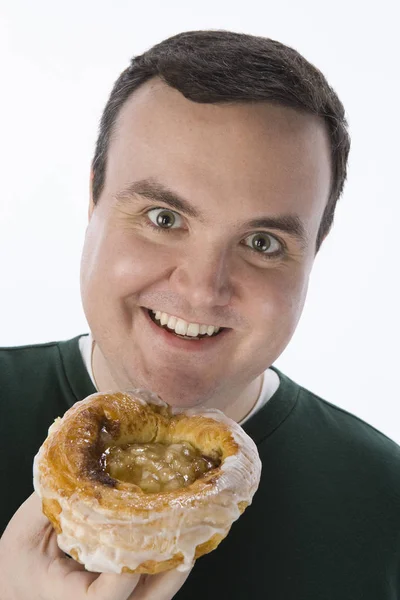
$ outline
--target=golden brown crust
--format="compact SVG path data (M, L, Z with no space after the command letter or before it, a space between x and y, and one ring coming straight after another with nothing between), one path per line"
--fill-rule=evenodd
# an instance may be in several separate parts
M57 534L60 534L62 531L61 525L59 519L60 514L62 509L57 500L44 498L42 501L42 510L44 514L45 514L52 524Z
M210 515L212 524L216 509L226 511L226 499L221 505L213 503L218 495L219 481L225 479L224 461L242 451L229 425L224 420L200 414L188 415L184 413L174 414L165 403L147 403L132 393L97 394L75 405L49 429L49 436L38 453L36 481L42 497L43 511L52 523L59 537L67 535L70 542L66 551L76 560L85 564L83 546L90 540L91 549L96 549L96 529L116 527L119 547L125 552L135 551L136 523L151 523L152 532L162 532L172 515L178 508L179 514L190 515L193 509L197 515ZM146 444L150 442L168 444L188 442L206 456L219 456L218 465L189 485L172 491L148 494L135 484L114 479L105 471L100 458L107 447L132 443ZM121 572L154 574L186 564L188 560L178 547L166 560L153 560L143 559L130 567L127 562L121 564ZM232 521L250 504L252 491L248 502L238 499L232 505L232 519L223 528L225 533L216 533L207 525L210 531L208 540L193 545L193 560L215 549L228 533ZM71 531L71 522L85 531L84 537L76 542ZM126 530L134 527L135 536L126 538ZM87 519L80 510L99 516ZM69 531L63 531L63 523L68 521ZM140 550L149 553L150 545ZM189 527L195 526L189 516ZM260 469L256 463L255 472Z
M121 393L95 396L89 406L76 404L63 419L63 425L55 437L49 440L46 449L46 464L47 476L51 478L51 488L62 490L62 495L67 497L72 494L97 498L105 509L124 511L133 509L145 513L149 511L161 511L169 507L171 502L188 503L187 487L161 494L147 495L135 484L112 479L101 467L100 457L106 446L111 444L122 445L130 442L143 443L153 442L170 443L188 441L206 455L210 455L216 451L221 455L221 461L237 452L238 447L227 425L202 416L187 417L181 414L172 416L168 409L151 404L142 405L134 401L131 396ZM190 497L200 498L202 494L207 493L222 470L218 466L190 485ZM125 493L135 491L129 506L126 505Z
M173 569L177 567L183 563L183 557L182 553L176 553L172 559L157 562L153 560L149 560L144 562L137 568L132 570L127 567L123 567L122 571L123 573L140 574L157 574L161 572Z

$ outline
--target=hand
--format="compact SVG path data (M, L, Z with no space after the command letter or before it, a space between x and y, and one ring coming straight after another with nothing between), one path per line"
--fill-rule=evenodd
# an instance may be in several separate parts
M5 600L93 600L171 600L184 583L189 573L183 573L173 570L156 575L114 574L102 574L87 572L82 565L67 556L58 548L55 531L41 509L41 499L34 493L24 503L14 515L0 540L0 599Z

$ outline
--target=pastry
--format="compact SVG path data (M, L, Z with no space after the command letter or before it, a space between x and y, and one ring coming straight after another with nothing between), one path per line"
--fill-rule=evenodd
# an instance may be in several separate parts
M97 393L77 403L51 425L47 438L34 459L34 488L42 500L43 511L54 526L59 547L90 571L116 573L124 572L153 574L174 568L182 571L190 569L194 560L216 548L228 533L232 524L251 502L259 483L261 464L255 444L239 425L215 409L182 409L170 407L157 396L144 389L125 393Z

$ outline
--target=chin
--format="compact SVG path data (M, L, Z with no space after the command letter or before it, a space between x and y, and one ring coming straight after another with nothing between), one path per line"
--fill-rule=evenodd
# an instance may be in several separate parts
M195 379L185 378L184 383L180 384L182 378L169 372L167 377L163 378L157 377L136 377L130 378L135 387L147 389L156 394L169 405L184 408L194 408L204 404L215 395L215 391L208 386L200 385ZM174 381L179 383L171 383Z
M128 389L137 388L146 389L156 394L164 401L172 406L176 406L188 408L198 406L214 395L217 387L211 382L204 381L204 377L194 376L187 373L184 374L175 372L170 366L157 368L152 365L143 364L139 357L133 360L125 354L118 366L113 359L114 380L118 383L121 389Z
M155 385L151 391L153 391L171 406L186 408L192 408L200 406L205 403L211 395L210 392L202 389L191 388L186 385L183 389L180 387L159 386Z

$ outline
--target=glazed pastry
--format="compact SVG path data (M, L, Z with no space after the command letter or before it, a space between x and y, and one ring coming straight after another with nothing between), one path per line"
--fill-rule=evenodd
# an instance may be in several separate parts
M171 408L158 397L143 389L127 393L97 393L76 404L51 425L48 436L34 459L34 488L42 500L43 511L55 527L59 547L90 571L116 573L124 572L153 574L174 568L184 571L190 569L194 560L216 548L228 533L232 524L251 502L259 483L261 464L255 444L239 425L217 410Z

